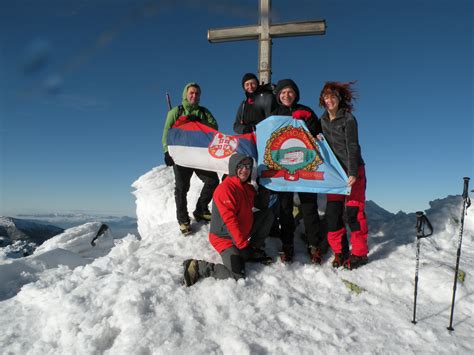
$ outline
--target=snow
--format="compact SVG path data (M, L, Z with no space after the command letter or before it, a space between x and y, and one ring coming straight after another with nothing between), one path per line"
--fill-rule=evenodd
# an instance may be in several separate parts
M415 259L415 218L413 213L392 215L378 211L371 230L369 264L357 270L335 270L330 265L331 255L327 255L322 266L311 265L300 237L301 225L295 236L296 261L288 266L277 262L269 266L248 263L248 277L241 281L205 279L187 289L180 285L183 260L193 257L219 263L220 258L207 240L208 225L193 223L194 234L188 237L181 236L175 220L173 169L160 166L143 175L134 183L140 238L130 234L122 239L98 239L104 250L97 252L85 247L97 226L86 225L69 230L43 244L32 256L0 265L0 275L20 273L24 280L15 290L0 283L3 296L0 306L0 347L3 353L158 354L234 354L431 353L454 354L473 353L473 323L474 210L469 210L465 220L460 267L465 273L465 282L458 283L454 319L454 333L446 331L449 320L462 200L453 196L434 201L426 212L436 230L434 236L421 240L418 292L417 325L412 324ZM188 203L191 211L203 183L193 177ZM277 239L268 239L266 251L275 256L279 246ZM358 294L347 287L343 280L353 283L366 290Z

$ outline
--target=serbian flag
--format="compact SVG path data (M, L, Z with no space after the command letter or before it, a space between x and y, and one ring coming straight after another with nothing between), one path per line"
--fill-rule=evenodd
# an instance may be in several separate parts
M256 163L257 157L256 142L254 133L238 135L226 135L210 127L198 122L188 122L186 123L169 129L167 137L168 150L175 163L182 166L216 172L222 174L228 174L228 167L230 156L236 152L250 156Z
M258 173L260 184L271 190L278 191L308 192L315 193L350 194L350 189L347 185L348 177L334 154L325 140L320 141L311 135L303 120L295 119L290 116L270 116L256 126L258 158Z

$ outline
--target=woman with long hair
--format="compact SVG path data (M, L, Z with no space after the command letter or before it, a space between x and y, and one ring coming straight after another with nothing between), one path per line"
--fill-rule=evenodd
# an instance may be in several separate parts
M366 187L365 164L362 158L358 137L358 131L357 122L352 113L353 109L353 101L355 94L353 87L354 82L343 83L339 82L326 82L320 94L319 103L325 110L320 120L324 136L336 156L349 177L348 184L351 188L349 196L332 194L327 195L326 217L328 225L328 242L335 255L332 263L333 267L343 266L348 269L354 269L368 263L368 247L367 243L368 229L365 211L365 193ZM346 228L343 217L345 207L347 218L347 222L351 230L350 243L352 247L350 251L346 235Z

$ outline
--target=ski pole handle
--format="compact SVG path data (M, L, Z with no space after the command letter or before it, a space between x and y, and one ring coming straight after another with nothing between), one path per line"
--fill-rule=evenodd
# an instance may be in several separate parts
M462 195L463 199L467 199L468 195L468 187L470 178L469 177L465 177L463 178L464 182L463 193Z
M433 233L433 228L430 222L426 216L423 211L417 211L416 214L417 222L416 227L417 237L418 239L427 237L432 235ZM429 234L425 234L425 229L424 231L425 224L429 230Z

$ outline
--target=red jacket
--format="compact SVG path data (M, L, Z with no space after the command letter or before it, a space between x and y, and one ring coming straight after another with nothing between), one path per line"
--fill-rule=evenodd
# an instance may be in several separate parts
M209 236L209 240L218 253L234 245L239 249L245 248L249 242L248 240L253 223L253 214L252 209L256 192L253 186L248 183L242 183L236 175L226 177L224 181L217 187L213 195L212 218Z

